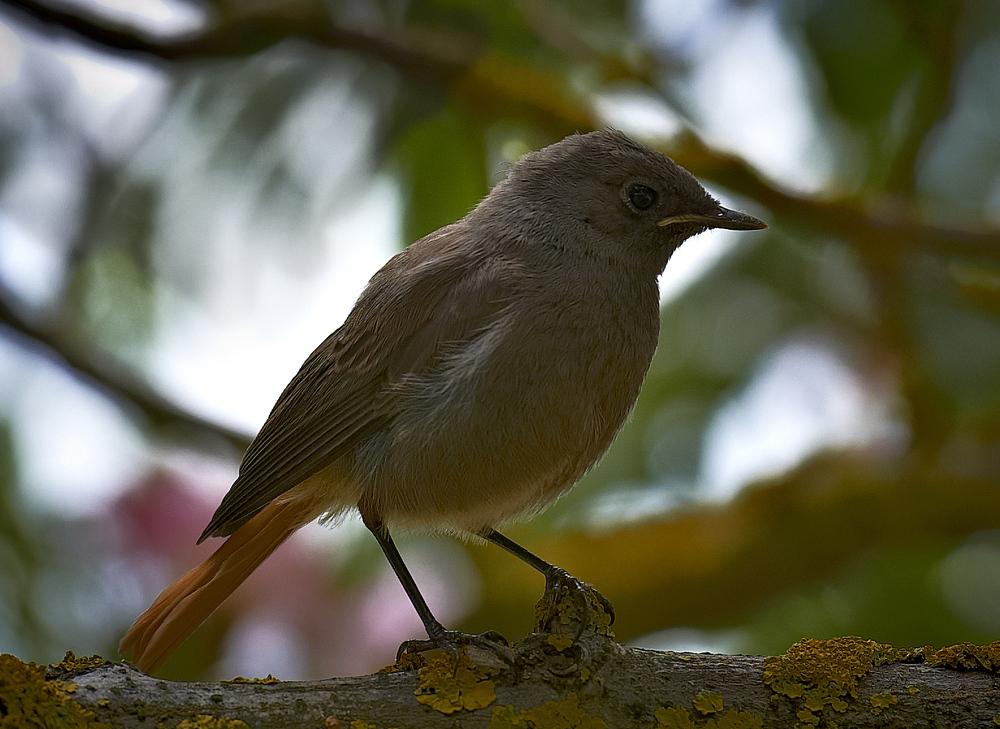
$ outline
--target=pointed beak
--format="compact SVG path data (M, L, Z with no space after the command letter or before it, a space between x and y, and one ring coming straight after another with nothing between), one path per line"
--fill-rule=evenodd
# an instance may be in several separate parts
M679 223L691 223L712 228L722 228L734 230L758 230L768 228L767 224L752 216L719 206L714 213L706 214L697 214L693 213L674 215L658 221L657 225L661 227Z

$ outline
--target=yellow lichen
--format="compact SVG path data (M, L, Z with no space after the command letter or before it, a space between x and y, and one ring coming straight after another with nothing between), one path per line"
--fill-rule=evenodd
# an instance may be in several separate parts
M614 638L615 634L611 627L612 621L611 615L605 610L603 604L597 600L593 600L593 606L591 628L596 634Z
M456 668L450 655L443 652L430 660L427 665L419 670L420 688L414 692L419 702L445 714L449 714L459 710L473 710L487 707L496 699L494 682L491 677L496 674L496 670L488 667L473 665L463 651L460 656L458 668Z
M824 705L831 700L828 690L824 689L814 689L807 691L804 695L804 707L810 711L821 711Z
M708 714L722 711L723 707L723 698L720 694L710 691L700 691L694 698L692 702L694 708L703 714Z
M865 675L873 666L898 661L906 653L887 645L855 637L827 640L806 639L795 644L782 656L768 658L765 663L765 683L772 687L776 692L791 696L789 690L792 686L821 688L837 686L836 695L850 694L854 698L858 679ZM800 689L795 695L803 695Z
M418 670L426 666L427 662L422 653L404 651L399 657L396 663L380 669L377 673L381 674L385 674L406 671L411 671Z
M354 719L350 725L350 729L376 729L376 725L372 724L360 719Z
M490 724L488 729L527 729L527 722L523 720L519 714L515 714L513 705L501 705L494 707Z
M186 719L182 721L177 725L176 729L249 729L247 724L242 720L217 717L206 715L196 715L194 719Z
M560 624L565 626L569 625L575 615L576 607L570 599L564 598L554 605L554 610ZM537 626L543 629L547 626L541 624L549 614L549 610L544 597L536 605L536 622Z
M566 699L560 702L550 701L540 706L522 710L515 715L513 706L495 706L488 729L531 729L542 726L546 729L608 729L607 723L600 718L592 717L580 707L576 693L569 693Z
M77 658L72 651L68 651L60 663L51 665L55 668L59 668L68 672L78 670L92 668L107 662L101 656L96 654L88 657Z
M1000 672L1000 639L985 646L980 646L967 642L938 649L928 647L911 652L920 656L928 665L953 668L963 670L984 670L995 673Z
M731 709L724 715L715 719L708 719L702 725L692 719L687 709L681 706L671 705L672 706L658 708L654 714L658 729L763 729L763 718L751 712L740 712Z
M763 718L752 712L738 712L734 710L730 710L727 714L717 720L718 729L763 729Z
M964 643L939 649L927 647L906 650L854 637L829 640L803 640L791 647L783 656L768 658L765 663L765 682L775 692L794 699L802 699L802 708L798 713L799 720L808 724L818 724L817 713L827 706L838 712L846 711L849 699L857 699L857 681L873 667L898 662L919 663L962 670L983 670L995 673L1000 672L1000 640L985 646ZM871 698L873 713L878 714L886 707L897 702L897 697L891 694L880 694ZM920 690L909 685L906 690L911 696Z
M280 680L268 674L266 678L254 678L250 679L242 676L237 676L232 679L226 680L222 680L221 683L230 684L269 684L280 683Z
M809 709L805 708L797 711L796 715L799 720L808 725L817 726L819 722L819 717L814 714Z
M870 702L873 708L873 713L877 715L881 714L882 710L898 703L898 700L896 696L890 692L885 692L883 693L874 695L870 697Z
M6 654L0 656L0 706L4 707L0 718L0 727L14 729L36 726L57 729L108 729L108 725L97 721L95 713L74 702L66 693L67 684L57 681L46 681L44 668L33 663L24 663L14 656Z
M550 645L554 646L558 651L562 651L572 646L574 642L574 640L572 636L568 634L553 634L548 636L547 641Z
M671 706L667 707L660 707L654 713L658 726L670 729L696 729L695 723L693 722L687 709L679 706Z
M917 687L910 685L906 686L906 691L911 695L913 695L919 692L919 690Z
M803 707L798 713L799 721L814 725L818 723L817 713L827 706L838 712L844 712L848 707L848 699L856 699L857 681L873 667L904 660L909 653L887 645L855 637L828 640L806 639L795 644L782 656L768 658L765 663L764 680L775 692L795 699L804 698Z

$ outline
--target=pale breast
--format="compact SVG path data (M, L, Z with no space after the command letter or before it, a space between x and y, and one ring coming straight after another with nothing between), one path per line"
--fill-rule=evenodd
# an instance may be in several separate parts
M534 306L513 308L473 339L453 345L428 372L408 375L396 386L394 396L400 398L399 416L357 450L356 473L388 522L406 525L439 525L472 531L539 510L570 488L605 452L633 406L656 344L658 321L655 301L600 301L592 297L576 301L554 292L543 292Z

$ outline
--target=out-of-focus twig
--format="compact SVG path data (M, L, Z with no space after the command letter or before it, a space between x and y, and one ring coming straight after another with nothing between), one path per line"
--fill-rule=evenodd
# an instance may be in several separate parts
M169 426L177 434L185 430L194 435L206 435L227 441L239 452L243 452L251 440L247 435L227 428L186 411L159 394L131 370L118 362L77 346L55 332L33 323L19 314L7 303L12 297L6 292L0 291L0 323L29 341L34 349L55 362L62 365L79 377L109 393L119 401L129 406L152 426Z
M242 15L210 25L203 31L184 36L159 38L77 8L53 7L37 0L0 0L0 4L41 24L116 51L143 54L170 62L248 56L290 37L307 39L324 46L351 50L385 62L405 77L443 89L480 116L488 117L518 116L530 120L555 138L593 128L599 122L586 99L569 91L558 75L492 52L482 53L482 44L474 37L444 39L421 31L400 32L390 38L338 26L321 3L277 3L271 16ZM691 132L662 145L660 149L698 176L761 203L785 222L833 234L863 249L869 263L891 265L906 249L924 249L938 254L1000 259L1000 232L993 230L962 230L922 222L916 212L903 204L875 211L854 199L828 200L793 194L767 180L742 158L713 149ZM51 332L33 326L5 305L0 291L0 321L29 338L77 372L140 409L152 422L177 423L225 438L241 450L247 443L247 438L184 411L154 392L125 367L74 347Z
M245 15L211 25L201 32L169 37L150 36L135 28L75 7L57 7L35 0L0 0L0 5L15 8L36 21L113 50L142 54L173 62L216 58L249 56L288 38L308 39L325 46L357 51L382 60L413 78L432 83L448 83L465 69L478 53L479 47L472 39L450 36L443 38L416 32L395 38L374 35L335 24L322 3L292 3L276 6L282 12L264 16Z
M828 232L843 238L855 245L897 253L902 249L920 249L950 255L1000 259L1000 231L986 229L976 230L944 227L919 221L915 213L902 203L883 210L869 210L858 200L844 199L826 200L795 195L782 190L766 180L742 158L711 149L697 136L689 134L662 150L701 178L711 181L758 202L789 222Z
M36 0L0 0L0 4L17 8L35 18L112 49L147 54L171 61L249 55L289 37L302 37L327 46L353 50L384 61L409 78L443 87L480 115L523 115L557 138L573 132L591 130L598 122L587 101L568 92L555 75L491 53L480 54L474 38L452 43L430 42L427 36L380 37L337 26L321 4L289 4L281 15L238 18L189 37L159 39L141 35L135 30L84 14L81 10L56 9ZM661 149L699 177L757 201L787 221L837 235L857 245L886 250L886 259L893 258L901 249L920 248L942 254L1000 259L1000 231L955 229L923 222L905 205L873 211L856 200L825 200L793 194L765 179L742 158L712 149L691 132Z
M957 51L958 39L962 36L957 27L958 20L966 11L961 3L941 3L931 13L926 6L916 5L905 0L891 0L892 9L908 35L926 58L913 82L915 84L912 113L900 146L894 155L885 187L896 194L911 195L915 190L918 161L927 148L926 141L932 130L949 112L955 100L951 87L955 66L959 58Z

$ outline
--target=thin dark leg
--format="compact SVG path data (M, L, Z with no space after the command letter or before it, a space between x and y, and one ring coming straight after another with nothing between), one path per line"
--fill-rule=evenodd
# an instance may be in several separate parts
M434 618L426 602L423 598L414 579L406 566L385 525L380 519L374 518L369 509L361 508L362 520L378 542L386 558L403 587L408 597L423 623L429 638L437 642L445 635L446 631L442 624Z
M480 536L515 556L544 575L546 580L546 593L566 587L584 596L591 593L598 598L613 625L615 616L612 604L598 592L592 588L586 586L563 569L547 562L492 528L488 528L480 532Z
M561 569L543 560L497 531L493 529L488 529L479 534L485 539L514 555L547 577Z
M424 625L430 641L414 640L404 642L397 653L397 662L405 652L418 652L432 648L441 648L451 653L457 670L460 654L458 645L475 645L491 652L509 665L513 665L513 658L506 639L498 633L491 631L478 635L471 635L445 629L441 623L435 619L404 562L377 510L364 498L359 504L359 510L366 526L373 534Z

